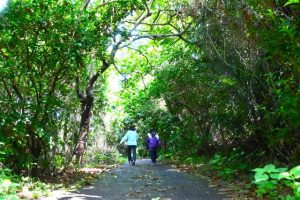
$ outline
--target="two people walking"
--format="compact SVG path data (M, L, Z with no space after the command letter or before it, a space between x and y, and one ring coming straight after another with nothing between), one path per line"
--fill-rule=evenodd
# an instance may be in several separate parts
M123 142L127 141L127 150L128 160L129 164L135 165L136 159L136 152L138 137L136 130L134 126L131 126L124 136L123 137L120 142L120 144L125 143ZM156 164L157 154L157 150L161 145L161 143L158 135L155 131L154 129L151 129L150 133L147 134L146 143L147 151L148 149L150 154L151 160L153 165Z

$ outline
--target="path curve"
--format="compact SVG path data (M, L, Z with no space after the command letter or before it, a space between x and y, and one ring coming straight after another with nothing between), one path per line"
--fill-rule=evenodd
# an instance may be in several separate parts
M177 169L167 165L159 164L152 166L150 160L146 159L138 160L135 166L132 166L128 164L124 164L124 165L107 174L98 180L91 186L83 188L76 193L71 193L64 197L57 199L62 200L95 200L99 199L110 200L142 200L146 199L153 200L216 200L227 199L225 195L217 191L217 188L213 188L209 187L207 181L200 177L184 173L177 170Z

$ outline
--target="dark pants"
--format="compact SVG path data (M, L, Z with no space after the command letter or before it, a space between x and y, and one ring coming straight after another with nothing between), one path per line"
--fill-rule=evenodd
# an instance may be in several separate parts
M138 146L134 145L129 145L127 146L128 156L128 161L131 162L133 161L134 163L136 160L136 147ZM132 158L131 153L132 151L133 156L133 160Z
M150 156L152 163L156 163L157 154L156 150L149 150L150 154Z

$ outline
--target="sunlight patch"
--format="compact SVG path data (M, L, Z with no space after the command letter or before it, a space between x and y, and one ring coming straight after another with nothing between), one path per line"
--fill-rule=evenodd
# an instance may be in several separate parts
M0 12L2 12L5 8L7 6L8 0L0 0Z

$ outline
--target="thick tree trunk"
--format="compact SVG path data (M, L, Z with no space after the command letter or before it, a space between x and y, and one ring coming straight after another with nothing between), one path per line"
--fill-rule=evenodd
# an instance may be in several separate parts
M104 59L102 59L102 63L103 65L100 71L101 72L98 72L90 78L89 83L85 91L85 94L82 93L79 86L79 77L76 78L76 86L77 94L80 99L81 103L81 120L80 124L78 140L75 146L72 156L71 163L80 163L81 165L82 161L83 155L86 148L86 144L87 142L90 124L91 119L92 115L92 110L94 103L94 85L100 75L104 73L109 67L112 63L111 61L114 60L115 55L121 42L120 42L114 46L111 52L110 57L110 61L108 62Z
M94 85L96 81L99 76L99 73L97 73L90 79L88 87L87 87L84 95L80 90L79 85L79 78L76 79L77 85L77 94L81 101L81 108L82 106L81 115L81 120L79 130L79 134L78 140L74 149L72 157L72 163L82 163L82 159L84 152L86 148L86 144L88 137L89 130L91 118L92 116L92 110L94 103L94 96L93 92L94 88Z
M43 140L43 139L37 136L36 129L34 125L32 124L27 124L26 127L26 133L27 133L29 137L28 138L29 151L32 157L32 167L30 170L31 175L35 177L37 177L39 174L39 170L38 166L41 153L44 145L46 145Z

